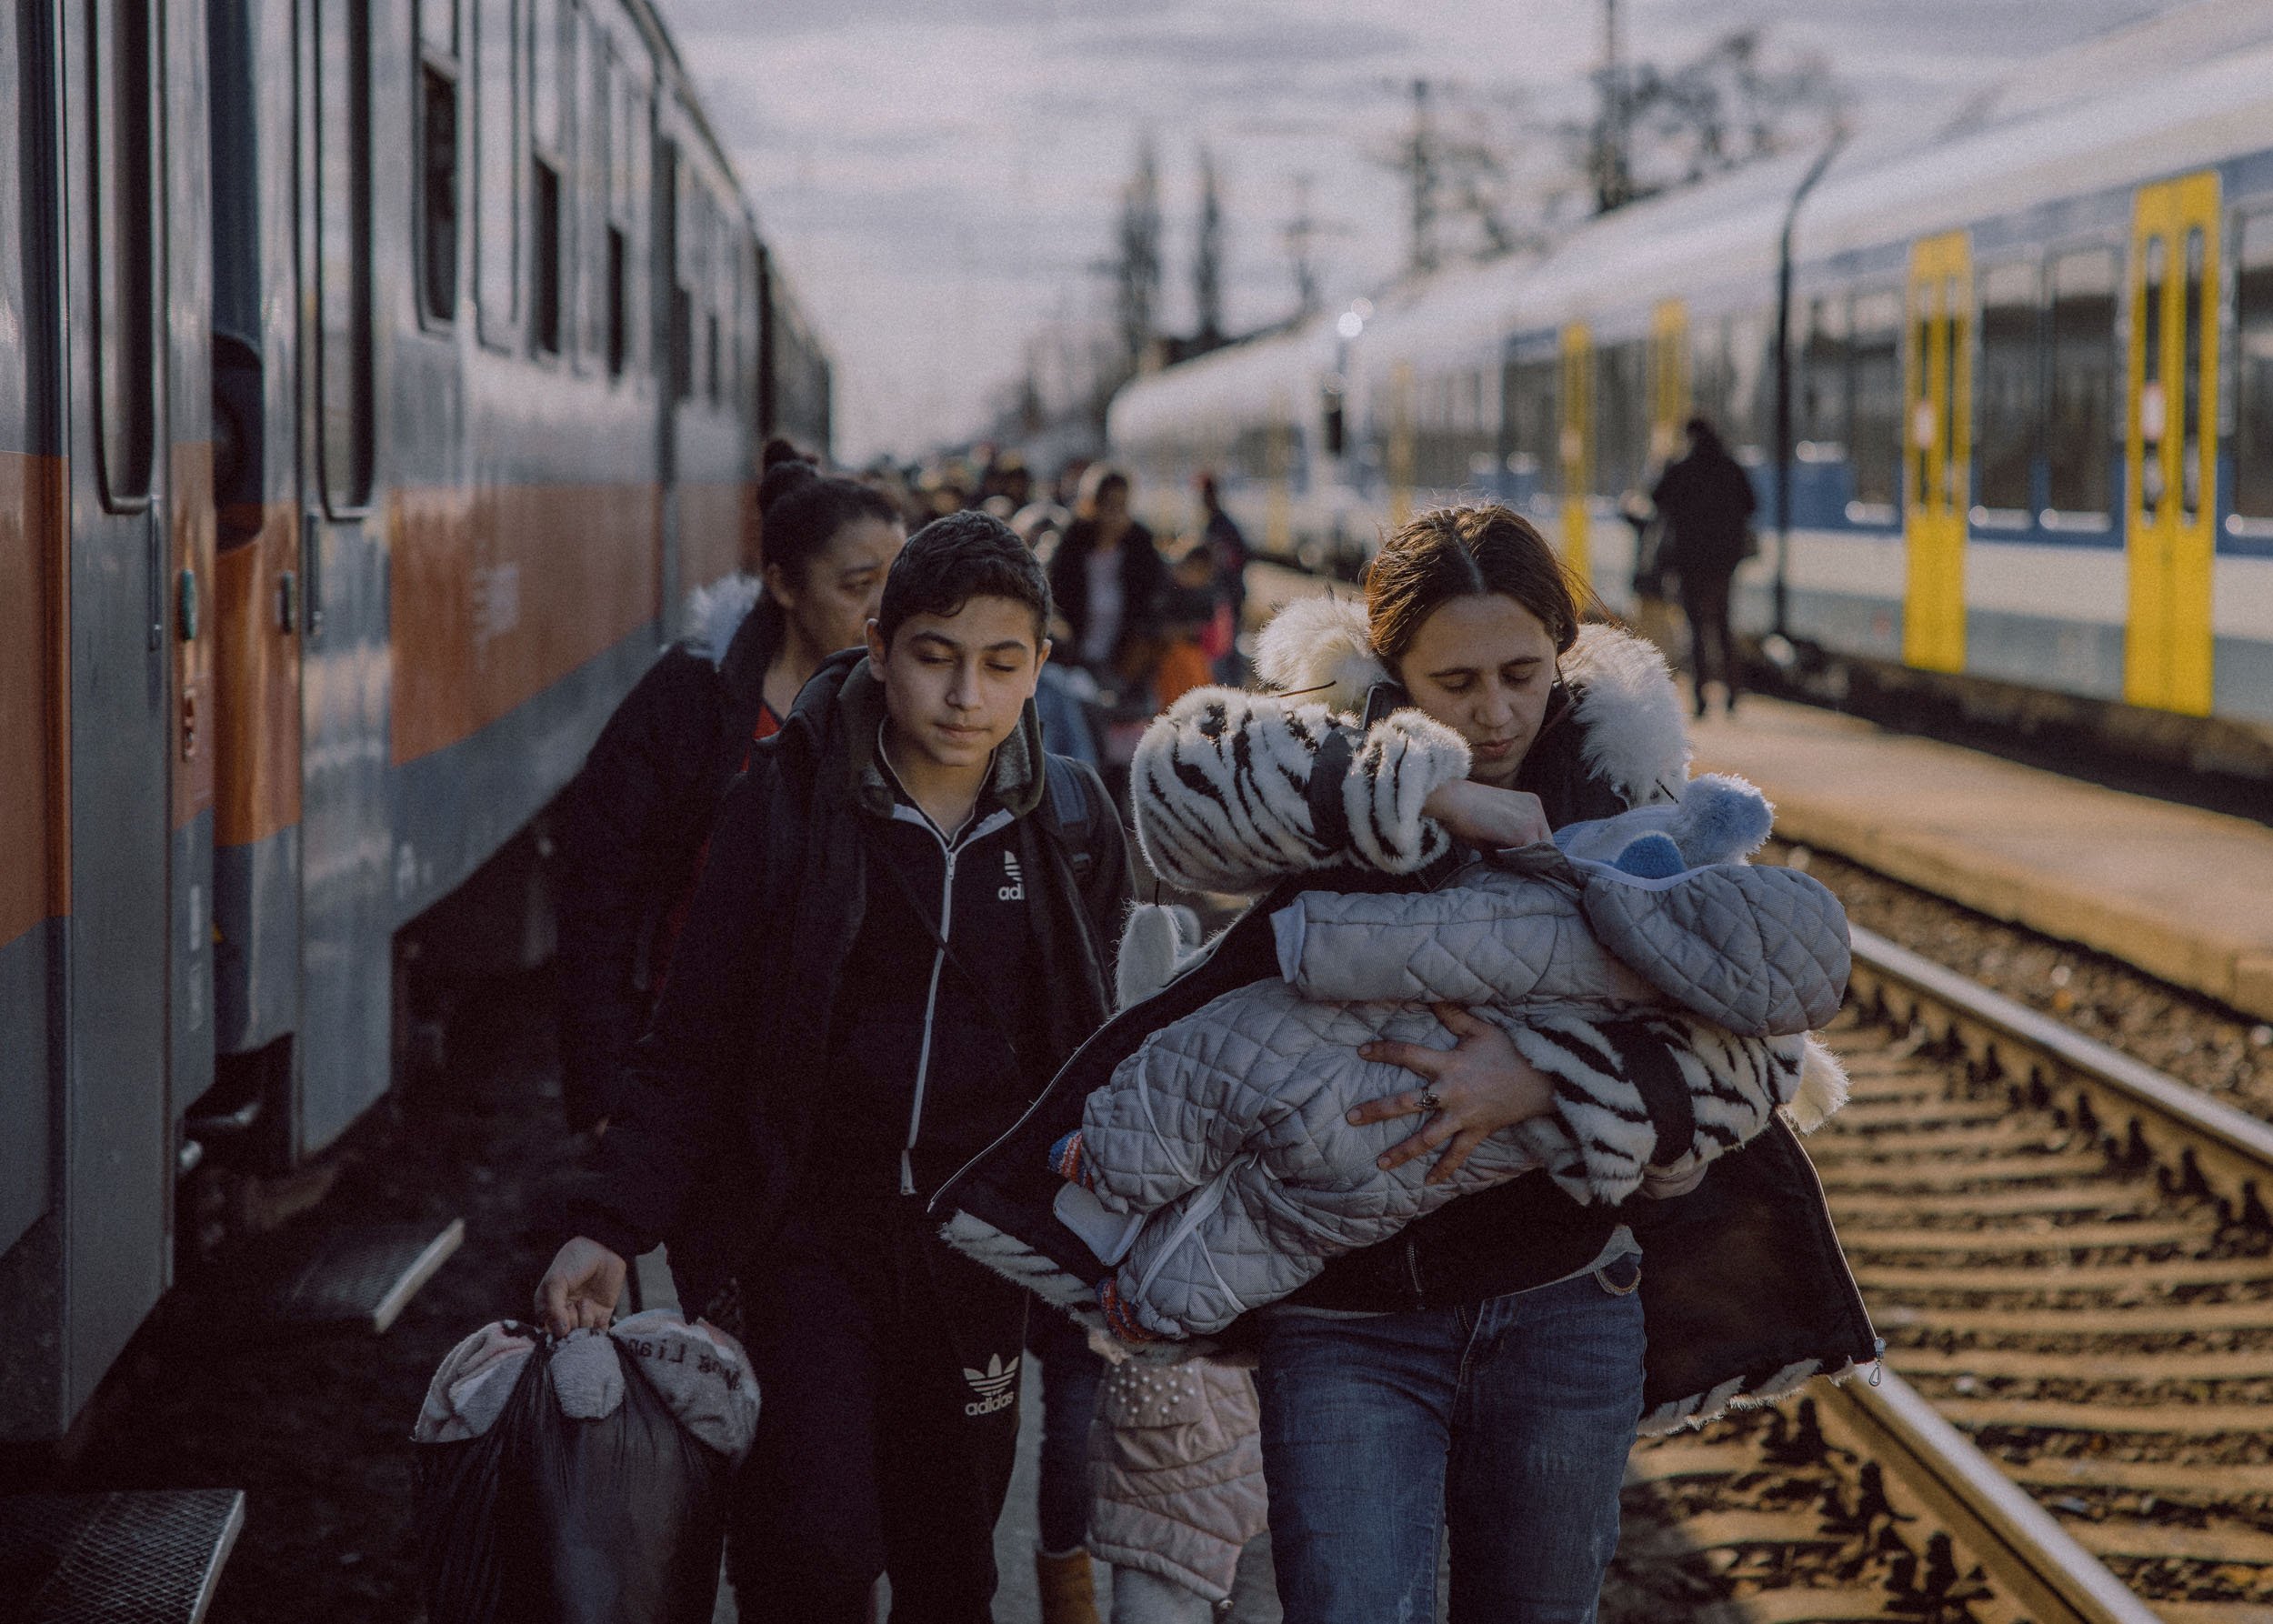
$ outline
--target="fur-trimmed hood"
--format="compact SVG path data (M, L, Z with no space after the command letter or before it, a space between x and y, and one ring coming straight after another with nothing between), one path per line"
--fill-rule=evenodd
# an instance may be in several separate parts
M688 650L716 667L721 667L736 634L755 607L762 591L761 582L754 576L736 572L690 592L686 599L684 624L689 628L684 641Z
M1613 626L1595 623L1582 626L1573 647L1558 660L1558 675L1571 695L1570 721L1585 729L1584 765L1637 804L1686 780L1691 757L1680 698L1663 656L1651 642ZM1257 648L1257 672L1272 689L1320 703L1337 714L1362 715L1372 689L1395 679L1370 643L1365 607L1356 599L1328 596L1297 601L1283 608L1261 632Z

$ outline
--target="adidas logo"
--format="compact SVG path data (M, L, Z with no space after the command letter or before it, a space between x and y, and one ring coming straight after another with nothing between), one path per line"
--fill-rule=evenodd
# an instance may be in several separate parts
M999 1355L993 1355L984 1371L965 1367L962 1375L978 1396L977 1400L964 1406L966 1416L976 1418L997 1412L1012 1405L1016 1399L1019 1357L1014 1355L1006 1366Z
M1006 850L1003 854L1005 865L1006 883L998 888L998 899L1005 902L1023 901L1025 897L1022 873L1015 853Z

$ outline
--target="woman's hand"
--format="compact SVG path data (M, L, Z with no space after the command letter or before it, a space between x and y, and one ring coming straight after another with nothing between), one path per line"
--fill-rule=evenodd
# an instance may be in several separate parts
M1364 1058L1400 1067L1427 1079L1424 1088L1362 1104L1348 1113L1347 1121L1357 1127L1397 1117L1433 1113L1432 1120L1377 1159L1385 1171L1450 1142L1424 1181L1437 1184L1452 1177L1483 1139L1499 1128L1547 1114L1554 1108L1552 1081L1524 1059L1503 1031L1457 1006L1437 1005L1434 1013L1458 1041L1452 1050L1440 1050L1408 1043L1380 1040L1359 1048ZM1433 1107L1423 1096L1434 1095Z
M576 1328L606 1329L626 1279L626 1265L622 1258L598 1242L579 1236L562 1247L537 1287L535 1306L539 1320L559 1336Z
M1540 799L1532 794L1461 779L1437 787L1423 804L1422 813L1442 824L1455 837L1480 850L1490 851L1527 846L1550 839L1550 830Z

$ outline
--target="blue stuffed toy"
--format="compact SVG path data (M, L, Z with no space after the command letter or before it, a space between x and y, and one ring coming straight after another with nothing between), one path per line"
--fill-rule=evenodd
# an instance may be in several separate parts
M1553 834L1554 843L1565 855L1579 864L1609 868L1639 880L1667 880L1697 867L1745 861L1763 846L1773 827L1773 808L1760 791L1741 777L1707 773L1687 782L1677 800L1643 806L1610 817L1569 825Z

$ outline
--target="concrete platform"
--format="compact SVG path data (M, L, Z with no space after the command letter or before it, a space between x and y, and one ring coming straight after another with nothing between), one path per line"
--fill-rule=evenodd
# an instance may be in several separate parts
M1757 785L1776 805L1779 837L1829 851L1993 917L2105 952L2160 978L2216 998L2258 1018L2273 1018L2273 829L2258 823L2106 789L1954 746L1897 735L1856 718L1770 699L1746 697L1734 718L1715 717L1696 727L1697 769L1737 772Z

